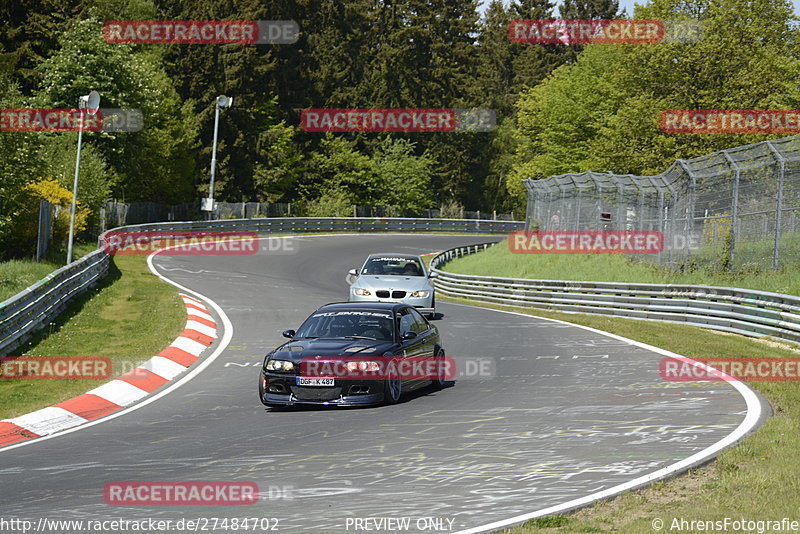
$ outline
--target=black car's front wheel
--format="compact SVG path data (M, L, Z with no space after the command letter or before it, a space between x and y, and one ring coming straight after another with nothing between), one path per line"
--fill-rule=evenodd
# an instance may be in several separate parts
M388 405L395 404L399 401L402 390L402 384L397 372L396 366L393 361L388 367L383 385L384 400L384 404Z
M266 391L266 384L267 380L265 375L262 370L259 377L259 398L262 404L267 405L264 399Z
M448 367L448 363L445 357L445 353L443 349L438 349L434 358L436 375L432 381L435 388L440 388L440 389L445 387L448 380L448 376L452 375Z

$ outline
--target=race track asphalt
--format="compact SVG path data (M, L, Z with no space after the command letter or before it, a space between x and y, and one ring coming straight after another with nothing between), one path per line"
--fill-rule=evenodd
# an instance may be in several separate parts
M257 397L257 377L265 352L284 341L279 332L296 326L320 304L347 299L345 274L371 252L430 252L494 239L486 236L341 235L293 237L284 250L237 256L156 255L153 263L160 274L215 301L233 324L231 342L204 371L156 401L109 421L0 453L0 518L101 520L118 519L277 518L277 532L355 532L353 518L410 517L409 531L459 531L571 501L647 475L706 449L732 433L746 417L747 405L741 392L725 382L667 382L658 376L659 353L603 334L557 322L438 301L437 308L444 316L436 321L449 357L490 361L493 376L466 378L443 390L426 389L388 407L348 409L314 408L274 411L262 406ZM102 490L109 481L255 481L262 494L258 504L241 506L107 505Z

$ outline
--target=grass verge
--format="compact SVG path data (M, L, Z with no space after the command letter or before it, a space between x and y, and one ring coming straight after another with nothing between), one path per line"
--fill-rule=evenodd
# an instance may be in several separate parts
M755 268L734 274L720 272L712 266L697 269L692 272L681 272L629 258L623 255L601 254L514 254L509 251L506 240L488 250L453 260L447 264L446 271L462 274L483 274L490 273L494 276L519 278L642 283L711 285L755 289L795 295L800 295L800 267L788 266L776 271Z
M147 360L168 346L182 330L185 323L185 308L175 288L154 278L147 267L146 256L116 255L112 259L107 276L96 286L71 302L67 309L41 333L13 354L29 356L107 356L112 360L112 376L116 376ZM13 417L60 402L99 386L104 381L92 380L0 380L0 419Z
M511 530L513 534L548 532L568 533L591 532L654 533L654 521L661 520L664 532L680 528L684 533L710 529L705 525L680 524L681 519L688 521L723 521L727 518L757 521L800 519L800 383L794 382L752 382L751 385L771 402L774 414L759 430L720 454L714 462L679 476L600 502L571 514L535 519ZM446 270L461 273L530 278L725 285L800 294L800 273L789 272L730 275L708 271L682 274L631 261L620 256L570 255L515 255L502 244L488 251L458 259L446 265ZM691 357L725 356L742 357L798 357L800 349L787 343L715 332L696 327L583 314L573 314L499 305L447 297L449 301L555 319L599 329Z
M37 282L64 265L66 260L66 251L60 250L53 250L40 263L32 259L12 260L0 263L0 302L4 301ZM85 243L76 245L74 249L75 257L80 257L92 251L97 247L93 244Z

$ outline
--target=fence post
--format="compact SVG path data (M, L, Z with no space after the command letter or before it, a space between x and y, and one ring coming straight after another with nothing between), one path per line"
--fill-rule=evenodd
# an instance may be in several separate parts
M49 244L49 240L52 229L51 204L45 200L40 200L39 206L38 229L36 260L38 263L43 258L47 251Z
M773 269L777 270L779 263L779 256L782 216L782 209L783 191L785 171L785 159L769 140L765 142L772 151L779 163L779 169L775 216L775 232L773 252Z
M739 237L738 212L740 181L740 167L731 157L725 149L722 153L733 169L734 173L734 179L732 187L732 200L731 223L731 236L729 252L729 269L732 271L734 267L735 250Z
M643 232L645 229L644 211L645 201L644 199L645 193L641 186L636 182L635 182L639 191L638 217L638 229Z
M686 214L686 218L684 226L684 232L686 251L686 257L691 259L691 254L690 237L692 236L694 229L694 215L696 195L696 181L694 176L686 163L682 158L681 159L676 160L690 178L688 200Z

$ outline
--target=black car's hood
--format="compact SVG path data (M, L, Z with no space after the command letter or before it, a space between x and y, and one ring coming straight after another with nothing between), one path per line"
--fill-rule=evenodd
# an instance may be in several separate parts
M300 339L288 342L278 348L272 353L272 357L292 361L299 361L304 358L310 358L318 356L329 357L351 357L380 356L396 345L392 342L373 340L338 338L318 338L314 339Z

